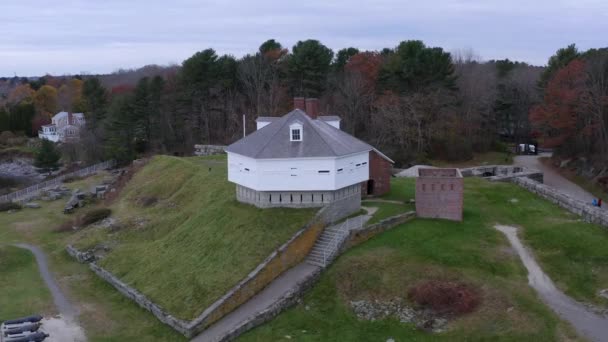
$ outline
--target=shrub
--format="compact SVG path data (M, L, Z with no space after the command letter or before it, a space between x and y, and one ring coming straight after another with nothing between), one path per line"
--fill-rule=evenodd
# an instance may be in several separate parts
M100 221L110 216L111 214L111 209L107 208L96 208L98 209L93 209L78 217L72 220L65 222L54 229L53 231L59 233L72 231L76 228L81 228Z
M74 230L75 224L75 220L70 220L66 222L65 222L54 229L52 230L55 232L59 233L68 232Z
M475 310L480 302L478 291L473 287L464 283L444 281L428 281L411 288L408 293L408 297L417 304L423 307L431 309L437 313L442 314L463 314L471 312Z
M61 181L64 183L70 183L81 180L85 179L85 177L81 176L71 175L66 177Z
M144 196L139 198L138 198L136 202L139 205L143 207L149 207L155 205L158 201L159 200L155 197L148 196Z
M111 209L107 208L97 208L99 209L94 209L87 212L81 217L79 218L78 222L78 226L83 227L94 223L103 220L111 215Z
M22 209L22 206L20 204L12 202L0 202L0 212L2 212L12 210L17 210Z

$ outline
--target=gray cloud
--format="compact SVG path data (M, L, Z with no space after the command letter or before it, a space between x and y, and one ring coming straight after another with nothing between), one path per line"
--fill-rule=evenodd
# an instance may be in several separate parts
M451 0L404 1L392 0L362 1L353 0L257 1L129 0L58 0L52 1L21 0L0 4L0 75L38 75L46 73L58 74L86 72L95 73L153 64L179 63L197 51L213 46L219 53L227 53L239 56L253 51L266 39L275 38L289 48L299 39L316 38L335 50L349 46L365 49L392 47L402 40L421 39L429 45L440 46L446 49L472 48L485 59L509 58L542 65L556 49L575 42L582 49L606 46L605 34L608 30L608 2L597 0L539 0L535 1Z

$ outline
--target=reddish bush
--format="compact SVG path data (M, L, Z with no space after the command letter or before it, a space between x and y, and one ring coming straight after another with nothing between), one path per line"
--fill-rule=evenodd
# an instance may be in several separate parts
M443 281L428 281L411 288L408 293L408 297L418 305L431 309L437 313L442 314L464 314L474 311L480 303L479 295L474 287L463 283Z

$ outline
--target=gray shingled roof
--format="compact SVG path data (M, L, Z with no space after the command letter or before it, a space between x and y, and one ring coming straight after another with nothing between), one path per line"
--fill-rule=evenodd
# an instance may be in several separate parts
M266 126L228 146L225 151L253 158L263 159L276 158L330 157L341 156L373 150L373 147L354 137L336 128L321 120L313 120L302 110L297 109L277 119ZM291 142L289 135L289 126L296 122L302 123L303 135L301 142Z
M331 116L319 116L318 119L324 121L341 121L341 118L338 116L333 115Z
M281 117L267 117L261 116L257 118L256 117L256 122L271 122L276 120L280 118Z

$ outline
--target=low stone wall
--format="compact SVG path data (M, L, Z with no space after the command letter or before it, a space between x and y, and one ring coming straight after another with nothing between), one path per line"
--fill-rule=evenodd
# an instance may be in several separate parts
M340 249L340 254L349 249L366 241L379 234L411 220L416 217L416 212L412 211L387 218L375 224L351 230L345 242Z
M512 178L510 181L562 207L571 212L581 216L586 222L593 223L608 227L608 210L592 206L592 205L571 197L551 187L528 178Z
M276 250L262 263L244 279L221 298L204 311L200 316L191 322L190 336L194 336L201 332L206 328L247 301L284 272L303 261L307 256L314 245L318 237L322 232L325 226L323 222L318 220L314 220L294 235L291 239Z
M86 263L93 262L95 258L93 254L89 252L84 252L80 251L71 245L66 246L66 252L80 263Z
M463 177L486 177L492 181L509 181L513 178L522 177L533 179L541 183L543 182L543 174L541 171L518 166L502 165L488 165L486 166L480 166L460 169L461 173Z
M177 331L187 336L191 336L189 329L189 322L178 319L174 317L165 311L159 306L154 303L145 296L116 277L111 273L94 263L90 263L89 266L94 273L117 289L120 293L134 301L141 307L149 311L158 319L162 322L168 325Z
M197 156L201 156L218 155L224 154L226 146L218 145L203 145L198 144L194 145L195 152L193 153Z

